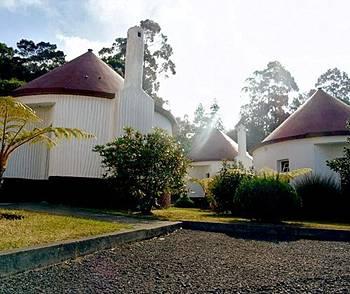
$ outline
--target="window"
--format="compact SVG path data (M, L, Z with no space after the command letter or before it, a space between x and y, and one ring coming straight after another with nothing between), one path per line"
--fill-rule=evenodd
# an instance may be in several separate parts
M278 160L278 171L281 172L289 172L290 170L289 161L288 159L284 159L282 160Z
M141 32L138 32L138 37L141 37Z

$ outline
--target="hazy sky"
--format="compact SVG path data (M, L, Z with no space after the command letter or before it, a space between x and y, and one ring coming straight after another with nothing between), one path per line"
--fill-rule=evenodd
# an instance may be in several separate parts
M206 0L51 0L0 0L0 41L12 46L23 37L37 41L49 41L57 44L67 55L68 60L82 54L89 48L93 48L96 54L101 47L108 45L118 36L126 36L126 30L143 19L151 18L160 24L174 50L174 59L177 69L177 74L161 83L161 95L170 102L169 107L177 117L187 113L191 115L200 102L207 106L216 98L221 108L221 115L227 128L232 128L239 118L239 107L243 102L240 93L244 81L254 70L264 68L269 61L279 60L294 76L301 90L308 90L313 87L318 76L329 68L336 66L345 71L350 72L350 1L332 0L250 0L220 0L212 1Z

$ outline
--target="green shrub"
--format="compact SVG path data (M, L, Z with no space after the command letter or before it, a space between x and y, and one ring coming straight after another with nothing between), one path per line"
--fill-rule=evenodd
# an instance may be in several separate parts
M344 148L344 156L340 158L337 158L333 160L327 161L327 164L329 167L340 175L342 187L344 198L347 194L350 199L350 145L350 137L348 137L347 140L347 144ZM350 131L350 121L348 121L347 123L347 127ZM350 203L349 199L348 200L347 198L347 203Z
M334 178L329 176L322 176L314 174L309 174L311 175L304 176L295 181L294 186L298 194L302 201L302 215L306 217L326 218L331 217L335 217L340 216L342 208L342 200L340 186Z
M184 195L180 197L179 198L175 203L175 206L181 208L193 208L195 205L194 201L190 199L191 198L187 195Z
M237 190L234 197L234 204L240 212L241 216L261 221L278 221L283 218L291 216L300 207L301 203L300 199L293 188L286 182L282 181L276 177L256 177L242 181Z
M95 146L94 151L99 153L102 158L102 164L106 171L105 176L116 191L116 197L123 195L122 200L128 199L127 201L134 206L130 209L138 209L145 214L149 214L152 208L158 204L160 197L166 193L173 195L180 195L186 192L185 183L185 176L187 171L188 161L185 156L181 147L176 141L163 130L157 129L153 132L148 134L143 134L130 128L126 128L124 135L105 145Z
M233 167L224 162L222 168L217 175L213 177L212 181L210 181L208 188L208 193L207 198L210 205L213 209L219 212L228 212L235 213L235 208L233 202L233 200L236 190L241 182L245 179L252 177L252 175L248 172L243 169L238 168L234 166Z

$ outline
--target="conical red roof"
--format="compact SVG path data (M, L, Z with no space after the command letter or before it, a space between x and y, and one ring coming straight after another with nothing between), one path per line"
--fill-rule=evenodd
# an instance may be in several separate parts
M350 132L346 127L346 123L350 118L350 106L331 96L319 88L302 106L289 117L276 129L268 136L263 140L262 144L268 144L288 140L312 137L342 135L350 134Z
M119 92L123 86L123 78L119 75L90 50L88 52L57 68L39 77L15 90L13 94L15 96L35 95L46 94L68 94L90 96L108 98L114 98L116 92Z
M193 161L210 161L233 160L238 154L238 144L229 137L222 132L216 129L206 129L198 136L194 142L191 150L189 154L189 158Z

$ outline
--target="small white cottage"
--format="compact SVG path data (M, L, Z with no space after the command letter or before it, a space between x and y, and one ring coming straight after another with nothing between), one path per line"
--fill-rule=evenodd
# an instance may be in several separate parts
M302 168L311 168L315 174L337 176L326 164L326 161L343 156L343 149L346 144L346 139L350 135L350 131L346 128L346 121L350 119L350 106L324 92L322 89L318 89L313 96L309 98L306 102L267 137L253 151L253 155L254 169L259 170L266 167L282 172Z
M216 129L208 129L201 133L196 139L189 154L189 157L191 161L191 166L189 170L189 177L199 179L211 177L218 173L222 166L222 161L226 159L228 163L241 162L246 169L252 168L252 158L246 150L246 131L244 125L240 125L237 127L238 135L238 144L223 132ZM190 193L190 197L203 197L203 189L196 183L189 183Z
M5 176L7 177L33 179L47 179L51 177L86 177L97 178L102 176L101 160L98 154L91 151L96 144L103 144L122 134L124 125L133 127L144 133L150 132L153 127L160 127L172 134L176 121L170 112L155 104L153 99L142 90L144 42L143 30L138 27L128 29L125 80L90 51L15 90L14 95L17 99L33 108L43 120L43 125L48 125L79 128L96 135L96 140L90 140L63 142L56 147L50 150L44 146L36 145L25 146L17 151L10 160Z

